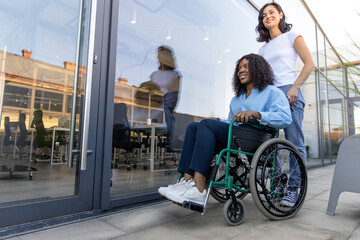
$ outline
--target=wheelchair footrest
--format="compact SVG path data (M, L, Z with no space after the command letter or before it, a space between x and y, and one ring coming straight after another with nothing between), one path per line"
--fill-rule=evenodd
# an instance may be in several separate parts
M194 202L189 201L185 201L181 204L178 204L181 206L185 208L199 212L201 212L202 213L204 209L204 205L199 204Z

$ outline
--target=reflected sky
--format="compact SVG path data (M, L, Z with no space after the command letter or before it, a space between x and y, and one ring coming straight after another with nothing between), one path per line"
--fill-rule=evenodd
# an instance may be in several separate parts
M2 51L6 45L8 52L20 55L22 49L27 49L32 52L32 58L55 65L63 67L63 62L68 61L75 62L76 52L77 48L76 45L78 29L80 0L22 0L16 0L12 1L6 0L0 0L0 27L1 31L0 40L0 47Z
M177 111L202 116L216 115L226 118L228 113L228 105L233 95L231 82L236 60L248 53L257 53L259 48L262 44L256 42L255 28L257 21L257 13L247 2L234 0L224 2L216 0L202 0L198 1L184 0L180 3L176 1L166 1L124 0L120 2L117 50L116 77L128 79L128 85L138 86L143 82L148 81L151 73L157 69L157 47L161 45L168 45L173 48L177 61L177 68L183 75L180 99Z

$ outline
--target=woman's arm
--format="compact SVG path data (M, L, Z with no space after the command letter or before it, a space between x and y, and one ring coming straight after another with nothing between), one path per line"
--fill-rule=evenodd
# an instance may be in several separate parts
M311 73L314 69L315 65L314 65L312 57L308 48L305 43L303 37L299 36L295 39L294 44L294 46L295 50L304 64L304 65L297 79L289 90L286 95L291 106L294 104L297 98L298 91L300 88L308 78Z

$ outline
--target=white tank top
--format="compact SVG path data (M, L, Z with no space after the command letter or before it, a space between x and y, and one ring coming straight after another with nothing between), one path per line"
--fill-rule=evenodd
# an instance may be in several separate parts
M273 72L274 72L275 86L281 86L293 84L297 80L296 69L297 53L294 47L294 42L297 37L300 36L293 31L289 31L280 35L262 46L259 51L259 54L266 59L272 68Z

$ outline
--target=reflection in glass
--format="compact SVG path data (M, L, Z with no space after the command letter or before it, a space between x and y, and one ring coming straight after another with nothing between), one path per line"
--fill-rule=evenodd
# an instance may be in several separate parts
M8 84L5 87L3 101L3 106L15 107L22 108L28 108L30 107L31 95L31 89L29 88L20 87Z
M36 109L40 109L49 111L62 112L62 108L63 100L64 95L63 94L37 90L35 92L35 99L34 108Z
M330 139L331 149L331 153L329 152L330 150L326 151L326 154L332 154L332 158L333 162L336 159L340 144L344 139L345 134L344 134L343 113L344 109L341 103L331 103L329 104L330 124L330 134L329 132L325 132L325 137Z
M1 97L0 122L0 205L2 206L44 199L72 196L76 193L76 166L72 168L67 168L69 136L70 127L69 122L72 117L79 121L79 113L77 108L76 116L71 115L71 99L74 89L75 72L76 66L77 41L79 34L80 0L68 2L60 1L32 1L20 0L18 1L2 1L0 12L3 20L0 24L2 31L0 38L0 60L1 64L0 83ZM86 68L82 65L79 69L79 91L74 94L80 95L83 91ZM84 20L89 17L85 14Z
M229 103L233 95L231 82L234 64L240 56L253 52L258 52L259 45L256 41L255 27L257 22L257 11L248 3L240 1L220 2L215 0L205 1L151 1L141 2L126 0L120 2L119 11L116 73L114 99L115 106L121 103L127 106L127 115L117 118L127 118L130 126L130 140L132 148L117 147L116 142L117 137L113 138L112 161L112 176L111 198L151 191L167 183L173 182L183 143L187 124L212 116L227 118ZM118 113L114 107L114 116Z
M360 65L358 65L356 66L347 68L348 73L349 91L349 96L352 97L359 97L360 95L360 68L359 70Z
M360 101L355 101L354 104L354 110L353 114L354 118L354 124L355 134L360 134Z

